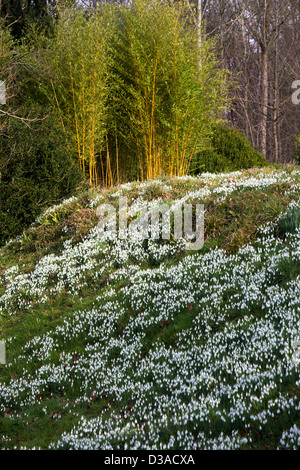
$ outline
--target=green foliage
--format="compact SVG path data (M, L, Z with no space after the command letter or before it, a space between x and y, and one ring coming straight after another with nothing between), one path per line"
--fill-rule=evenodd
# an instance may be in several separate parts
M264 156L252 147L246 136L237 130L222 124L215 124L213 127L213 131L211 137L211 148L204 150L197 155L197 159L194 171L195 173L204 172L215 172L234 171L256 167L268 166L268 163Z
M231 166L230 161L213 149L207 149L199 153L198 158L196 163L197 167L195 173L204 172L214 173L219 172L223 172L230 171Z
M0 136L1 159L0 164L1 173L0 186L0 244L17 235L36 218L45 207L71 195L81 183L82 177L73 155L67 144L66 136L60 130L51 116L48 120L35 122L30 129L21 122L14 120L10 123L9 134Z
M16 67L16 63L18 62L18 55L14 48L14 41L11 33L9 29L5 27L5 23L3 18L0 18L0 80L4 81L6 89L6 99L12 95L16 95L16 83L19 79L19 67ZM7 120L7 116L3 112L9 110L8 105L1 105L0 124L0 134L5 128Z
M44 119L49 111L45 97L40 88L43 75L42 65L36 59L31 49L16 43L9 29L5 27L4 20L0 17L0 79L5 81L7 101L5 105L1 105L0 126L0 244L20 234L25 227L32 222L44 207L73 193L82 177L80 172L75 163L75 157L67 143L67 138L58 127L57 121L54 116Z
M207 140L212 124L228 104L228 75L226 71L218 67L212 44L203 38L201 50L199 49L197 31L195 27L189 23L185 9L179 4L170 6L155 0L150 3L143 0L138 0L129 6L123 7L117 19L117 35L112 46L113 59L115 120L120 142L124 142L128 150L128 165L132 167L132 161L139 161L139 178L150 179L163 174L172 175L182 175L187 173L195 150L204 146Z
M43 54L48 77L39 87L50 102L63 129L68 131L83 174L89 178L91 185L97 186L99 179L108 186L130 179L150 179L163 174L182 175L187 173L195 150L204 147L210 133L211 126L228 105L228 72L219 67L212 43L204 39L199 50L197 28L189 22L186 8L179 4L165 4L157 0L138 0L134 3L119 5L102 4L88 13L78 9L60 11L54 37L48 41Z
M38 25L45 31L49 31L52 29L53 19L50 14L47 3L47 0L1 0L0 7L0 14L3 19L4 17L6 25L11 25L11 31L14 38L21 41L29 23L34 22Z
M295 139L295 154L298 164L300 164L300 136L297 136Z
M69 132L74 151L77 155L83 174L89 178L92 184L97 184L97 162L99 166L100 152L104 146L107 124L107 108L108 58L107 49L112 28L110 28L111 17L107 14L110 10L109 5L106 12L102 9L90 13L89 17L82 11L62 11L58 20L55 37L48 48L45 55L50 69L50 76L45 85L45 92L51 104L56 110L57 117L61 124L62 128Z

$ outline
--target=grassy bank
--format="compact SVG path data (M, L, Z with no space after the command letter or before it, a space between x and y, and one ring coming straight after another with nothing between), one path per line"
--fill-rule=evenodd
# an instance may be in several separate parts
M299 215L300 169L289 166L215 175L207 174L197 177L169 178L141 183L130 183L111 190L89 192L48 210L21 236L0 249L0 339L6 340L7 365L0 365L0 448L83 449L219 449L273 449L299 446L300 420L299 366L293 360L292 342L300 338L300 271L298 219ZM101 238L96 227L98 221L96 210L100 204L111 203L117 208L120 196L127 196L130 221L147 206L153 207L163 201L171 206L177 204L205 204L205 244L199 252L187 251L183 240L140 240L136 235L125 239Z

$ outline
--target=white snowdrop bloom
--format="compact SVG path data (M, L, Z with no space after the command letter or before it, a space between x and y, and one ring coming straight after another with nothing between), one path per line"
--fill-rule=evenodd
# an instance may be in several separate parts
M282 434L280 441L280 447L277 448L283 448L291 450L299 450L300 448L300 429L295 423L288 431L284 431Z
M9 407L23 409L36 403L37 394L52 397L55 390L64 395L77 394L68 410L76 419L71 430L58 436L50 445L51 449L240 449L250 447L257 431L270 432L275 422L289 423L283 430L295 423L300 410L299 400L286 391L300 383L298 366L293 362L291 344L299 338L300 276L295 273L294 279L279 284L276 280L281 265L290 261L296 264L299 257L300 232L289 234L287 241L277 240L274 233L277 222L261 229L256 242L245 246L232 256L217 248L206 253L189 254L173 266L163 262L184 248L181 240L163 244L148 239L146 248L138 235L120 240L107 233L105 240L96 228L77 246L68 239L59 255L49 255L41 259L30 274L21 274L15 267L4 273L7 285L0 299L0 311L13 315L15 306L30 309L33 304L45 302L55 294L64 291L76 295L82 287L106 278L105 288L98 291L92 306L67 317L50 331L27 342L16 361L20 364L20 374L0 386L1 403L0 412ZM200 175L203 183L172 203L177 205L209 196L221 197L250 188L266 188L280 181L290 182L291 176L283 171L266 174L252 171L247 178L243 172L235 172L229 175ZM299 447L299 431L296 424L282 435L279 446L290 448ZM103 400L104 408L93 419L81 416L83 406L90 406L94 400ZM144 209L150 182L141 184L132 210ZM122 185L115 198L133 189L135 185ZM173 328L174 336L169 342L167 326ZM182 179L199 185L199 177ZM172 187L156 182L164 191L171 191ZM40 406L44 414L48 412L44 401ZM101 198L93 200L91 208L101 202ZM148 339L154 331L156 340L150 343ZM58 421L63 414L58 412L53 415ZM38 366L32 371L29 366L35 362ZM82 349L73 346L79 342Z

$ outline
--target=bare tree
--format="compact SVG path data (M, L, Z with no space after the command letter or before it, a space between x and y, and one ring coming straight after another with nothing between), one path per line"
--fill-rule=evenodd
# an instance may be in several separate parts
M287 161L293 158L293 145L294 135L299 134L296 123L300 107L292 106L291 101L291 85L293 80L300 79L300 68L299 64L300 54L299 28L300 1L289 0L215 0L207 10L206 19L206 30L208 34L217 34L220 46L220 55L225 66L231 70L236 79L238 86L233 95L234 107L230 116L231 122L245 133L254 146L265 154L270 161Z

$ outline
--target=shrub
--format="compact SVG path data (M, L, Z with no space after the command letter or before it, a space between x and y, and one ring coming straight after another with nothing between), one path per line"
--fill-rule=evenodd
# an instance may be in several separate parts
M99 152L104 150L105 138L107 130L107 106L108 68L109 60L107 50L111 32L111 18L100 8L87 15L84 11L71 9L60 12L57 24L56 33L46 54L46 62L50 64L51 75L45 86L45 92L61 121L63 128L68 130L73 147L79 161L83 175L89 176L91 185L98 186ZM104 11L110 12L109 4Z
M200 173L204 172L215 173L230 171L231 166L231 162L224 157L218 153L213 149L208 149L202 151L199 155L197 162L196 173Z
M30 129L19 121L11 121L8 136L0 135L0 244L16 236L36 218L46 206L57 202L73 194L82 181L81 173L76 161L67 144L67 138L57 127L56 121L51 117L44 121L39 121Z
M163 175L180 176L187 174L190 168L191 159L197 148L203 148L209 137L211 126L217 117L228 109L229 72L219 66L216 50L212 42L203 37L200 51L198 40L198 30L190 21L189 14L181 3L137 0L122 7L116 21L116 33L112 46L113 67L111 97L113 114L111 119L115 124L118 143L123 144L124 152L121 157L126 160L126 168L137 170L136 178L149 180Z
M211 137L211 149L204 150L197 155L194 172L196 173L203 172L213 172L234 171L256 167L262 167L268 165L266 158L260 153L252 147L246 136L237 130L222 124L218 124L213 126L213 131Z

